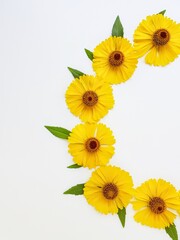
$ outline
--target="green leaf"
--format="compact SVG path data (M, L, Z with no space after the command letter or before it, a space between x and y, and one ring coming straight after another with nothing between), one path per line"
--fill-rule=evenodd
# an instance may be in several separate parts
M125 207L122 209L118 209L118 213L117 213L123 227L125 227L125 223L126 213L126 208Z
M160 14L164 15L166 11L167 10L164 10L158 13L159 14Z
M49 130L53 135L59 138L65 139L69 139L68 138L71 132L68 130L64 128L60 127L46 126L44 127Z
M81 195L84 193L84 189L83 191L84 187L84 184L77 184L77 185L72 187L63 193L66 194Z
M174 240L178 240L178 236L176 228L176 226L174 223L168 227L165 228L167 234Z
M70 71L74 78L79 78L81 76L85 75L85 74L78 70L68 67L69 72Z
M113 25L112 32L112 36L123 37L124 33L123 27L119 17L118 15Z
M68 168L80 168L83 167L77 164L74 164L67 167Z
M93 59L93 54L90 50L86 49L85 50L85 51L88 57L92 62Z

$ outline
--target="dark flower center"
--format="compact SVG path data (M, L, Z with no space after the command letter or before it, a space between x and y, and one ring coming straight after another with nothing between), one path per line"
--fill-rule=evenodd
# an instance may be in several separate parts
M109 200L112 200L117 197L118 193L118 189L116 185L113 183L108 183L103 187L103 191L102 189L104 197Z
M153 42L155 46L162 46L166 44L167 44L170 39L170 35L168 31L164 29L160 29L156 31L153 36Z
M96 93L93 91L86 91L83 95L82 99L84 104L90 107L94 106L98 101L98 97Z
M110 65L115 66L120 66L122 64L124 60L124 56L122 52L118 51L115 51L111 53L109 57L109 61Z
M152 212L156 214L159 214L164 212L166 208L166 206L164 200L162 200L162 199L158 197L156 197L152 198L149 202L149 206Z
M99 141L95 138L90 138L86 141L85 146L88 152L94 152L98 150L100 146L100 145Z

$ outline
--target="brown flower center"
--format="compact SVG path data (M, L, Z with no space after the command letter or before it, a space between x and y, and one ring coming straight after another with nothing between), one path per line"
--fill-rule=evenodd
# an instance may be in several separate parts
M152 212L156 214L159 214L165 211L166 207L164 200L162 200L162 199L158 197L155 197L151 199L149 203L149 206Z
M97 94L93 91L86 91L83 95L82 99L84 104L91 107L92 106L93 106L98 102L98 98Z
M108 183L103 187L103 191L102 189L104 197L109 200L111 199L112 201L118 194L118 190L117 186L113 183Z
M109 63L113 66L119 66L123 63L124 59L124 56L122 52L118 51L115 51L111 53L109 57Z
M100 146L100 145L99 141L95 138L90 138L86 141L85 146L88 152L94 152L98 150Z
M162 46L166 44L167 44L167 43L170 39L170 35L168 31L164 29L160 29L156 31L153 36L153 42L155 46Z

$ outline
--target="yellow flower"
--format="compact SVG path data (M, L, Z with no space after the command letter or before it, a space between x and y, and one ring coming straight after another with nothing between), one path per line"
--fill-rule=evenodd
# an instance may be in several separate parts
M93 68L97 75L101 77L107 82L112 84L116 84L124 82L130 78L134 72L137 64L137 59L133 48L129 41L127 39L119 37L112 37L112 36L107 39L101 43L94 49L93 58Z
M108 110L112 108L114 104L114 100L111 86L99 78L97 77L89 76L85 75L83 76L82 76L78 79L76 79L71 83L66 92L66 102L70 110L73 114L77 116L84 122L90 122L90 123L98 121L108 113Z
M149 16L141 22L135 31L134 36L134 46L137 51L138 56L141 57L147 53L145 60L146 63L151 65L158 66L164 66L173 61L180 53L180 25L175 22L167 17L166 17L161 14L154 14L156 15Z
M115 142L115 140L112 134L112 131L103 124L91 124L85 123L87 124L80 124L75 127L70 134L69 139L68 137L69 147L69 152L73 157L74 162L79 165L85 167L91 168L95 168L96 166L105 165L106 165L114 153L114 149L113 145Z
M104 166L97 169L97 170L93 172L91 177L87 183L85 185L84 191L84 195L88 203L91 205L98 211L105 214L112 213L112 214L117 213L118 213L118 209L122 209L128 205L132 197L133 189L133 182L131 177L128 172L125 171L117 167L113 166Z
M173 211L179 209L180 205L180 203L178 193L174 187L174 186L162 179L150 179L142 184L141 186L136 189L135 196L135 201L133 202L133 206L135 210L138 210L134 217L136 221L141 223L141 224L156 228L162 228L169 227L174 221L176 217L176 216Z

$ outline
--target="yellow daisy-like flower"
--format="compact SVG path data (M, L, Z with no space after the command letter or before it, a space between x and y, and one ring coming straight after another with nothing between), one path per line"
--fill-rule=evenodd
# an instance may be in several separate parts
M122 209L128 205L132 197L133 191L133 182L131 177L128 172L125 171L117 167L113 166L104 166L97 169L97 170L93 172L91 177L87 183L85 185L84 191L84 195L88 203L93 206L96 210L102 213L106 214L110 213L115 214L113 213L118 213L118 209Z
M107 39L101 43L94 49L93 58L93 68L97 75L101 77L107 82L112 84L116 84L124 82L130 78L134 72L137 64L137 59L133 48L129 41L127 39L119 37L112 37L112 36Z
M135 196L135 201L132 203L135 210L138 210L134 217L136 221L141 223L141 224L156 228L163 228L168 227L172 224L173 224L176 217L176 214L172 211L174 210L178 210L180 206L180 203L178 193L175 188L174 186L162 179L150 179L142 184L141 186L136 189Z
M73 114L77 116L84 122L90 122L90 123L98 121L108 113L108 110L112 108L114 104L114 100L111 86L98 77L83 75L85 76L82 76L78 79L76 79L71 83L66 92L66 102L70 110Z
M161 14L154 14L156 15L149 16L141 22L135 31L134 36L134 46L136 50L139 57L141 57L147 53L145 60L146 63L151 65L158 66L164 66L168 64L173 61L180 53L180 24L178 24L169 18L164 16Z
M112 134L112 131L103 124L91 124L85 123L87 124L80 124L75 127L70 134L69 139L68 137L69 147L69 152L73 157L74 162L79 165L85 167L91 168L95 168L97 166L106 165L114 153L114 149L113 145L115 142L115 140Z

